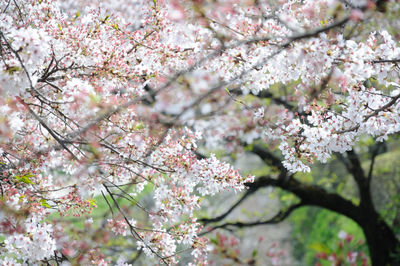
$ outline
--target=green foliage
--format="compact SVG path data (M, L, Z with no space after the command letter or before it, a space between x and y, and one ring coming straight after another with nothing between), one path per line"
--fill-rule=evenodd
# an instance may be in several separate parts
M35 184L29 179L32 177L34 177L34 175L29 173L21 176L16 175L18 176L15 176L15 178L18 182L22 182L26 184Z
M323 209L311 207L312 208L303 208L298 210L291 215L290 220L293 226L294 250L294 254L295 258L301 261L301 265L314 265L316 262L315 255L322 252L329 253L335 250L339 232L342 230L355 236L355 239L365 240L362 230L355 222L341 215ZM359 251L362 251L368 255L368 249L366 244L362 244Z
M21 67L15 66L11 66L7 68L6 68L5 72L9 74L9 75L13 75L15 72L21 71Z
M40 202L41 206L48 208L52 208L51 207L47 202L45 199L41 199Z

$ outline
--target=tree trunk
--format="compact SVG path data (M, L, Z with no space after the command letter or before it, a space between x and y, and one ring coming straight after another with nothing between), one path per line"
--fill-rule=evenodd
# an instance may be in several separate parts
M389 226L375 209L370 191L371 172L368 176L365 175L357 154L353 151L348 152L348 158L342 160L348 170L352 175L356 183L359 190L360 200L360 204L356 205L352 202L335 193L329 192L319 186L303 183L297 180L285 169L280 160L267 150L261 147L254 146L252 152L260 156L263 161L270 165L275 166L280 170L280 176L276 179L266 176L258 178L254 183L246 184L254 190L266 186L278 187L294 194L300 199L303 205L307 205L316 206L330 210L347 217L356 222L362 229L365 236L369 251L371 260L373 266L400 266L400 242L396 237L392 228Z
M315 186L303 184L291 177L287 182L277 185L282 188L295 194L301 199L305 205L313 205L328 209L342 215L344 215L356 222L363 230L367 243L370 254L371 261L373 266L400 266L400 242L396 237L392 229L376 211L371 200L367 197L360 205L356 206L351 202L334 193L330 193L321 188ZM270 185L274 184L270 181Z
M400 266L400 243L397 239L393 231L383 219L376 212L370 213L372 212L366 210L365 212L362 212L362 220L356 221L362 229L364 233L367 243L369 250L371 261L373 266Z

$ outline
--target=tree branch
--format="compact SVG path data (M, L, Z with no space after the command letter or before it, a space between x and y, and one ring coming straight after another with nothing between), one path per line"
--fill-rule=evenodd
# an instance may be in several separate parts
M359 208L350 201L344 198L336 193L329 192L322 188L318 186L310 184L304 184L300 182L291 176L286 178L285 177L286 181L277 180L267 176L260 177L253 183L246 184L249 188L256 187L278 187L284 190L292 193L299 197L303 204L325 208L332 211L339 213L348 217L356 221L360 221L362 216Z
M375 162L376 155L377 156L380 152L381 148L383 144L383 142L377 142L373 147L373 149L371 155L371 162L369 168L367 179L368 186L369 185L370 185L372 177L373 170Z
M396 59L390 59L374 60L370 62L374 63L398 63L400 62L400 58Z
M368 208L374 208L371 196L370 191L369 179L366 177L360 161L358 156L354 150L350 150L352 151L347 151L347 159L348 163L347 164L345 163L346 167L348 171L353 177L357 185L359 191L360 199L361 200L360 205L362 205ZM344 157L341 161L346 160Z
M305 205L302 201L299 203L295 204L288 207L287 209L281 210L274 216L270 219L252 222L230 222L226 223L213 227L205 233L208 233L213 231L217 229L229 227L237 227L239 228L257 226L262 225L275 224L279 223L286 219L293 211Z
M244 200L257 191L260 187L255 187L247 190L243 196L233 205L225 212L222 214L214 218L204 218L197 220L200 222L205 225L212 223L218 222L222 220L226 217L241 204Z

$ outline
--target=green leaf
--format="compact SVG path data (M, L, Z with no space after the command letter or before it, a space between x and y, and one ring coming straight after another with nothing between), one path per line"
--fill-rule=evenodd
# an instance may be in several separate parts
M16 72L21 70L21 68L17 66L9 66L11 67L7 67L5 71L7 73L11 75L12 75Z
M133 126L132 130L136 130L135 131L144 129L145 127L143 123L139 122L137 124Z
M218 245L218 241L214 238L212 238L211 237L210 242L216 245Z
M253 249L252 256L252 257L256 257L258 253L259 252L255 249L254 251Z
M40 202L41 206L48 208L52 208L51 207L47 202L45 199L41 199Z
M28 178L36 176L30 173L27 174L25 174L24 177Z
M95 199L90 199L86 201L92 206L95 207L97 207Z
M22 176L15 176L16 180L20 182L22 182L26 184L35 184L28 178L35 176L32 174L26 174Z
M331 251L327 246L322 243L314 243L309 246L309 248L317 252L323 252L330 255Z

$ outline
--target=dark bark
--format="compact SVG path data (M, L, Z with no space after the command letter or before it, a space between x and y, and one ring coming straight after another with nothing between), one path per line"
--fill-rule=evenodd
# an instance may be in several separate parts
M257 187L273 186L278 187L294 194L300 199L303 205L309 205L316 206L330 210L347 217L356 222L362 229L364 233L370 253L372 265L377 266L392 265L390 266L400 265L400 242L396 237L393 230L384 220L375 209L370 191L370 187L371 173L365 174L357 154L353 151L347 152L347 158L341 157L348 171L353 177L356 183L360 197L360 204L356 205L336 193L329 192L322 188L315 185L301 183L286 171L279 159L266 149L261 147L255 146L252 151L268 164L277 167L280 171L280 175L276 180L269 177L262 177L252 184L248 184L250 188L254 190ZM375 160L371 160L371 170ZM377 154L372 154L373 158Z
M347 217L356 222L362 229L364 233L370 253L372 265L377 266L389 265L393 266L400 265L400 244L391 228L373 208L369 208L363 204L357 205L335 193L331 193L317 186L304 184L291 177L287 182L280 182L275 179L267 177L262 177L252 184L248 184L250 188L272 186L278 187L294 194L300 198L303 205L315 206L330 210Z
M370 191L370 184L374 160L377 155L376 151L371 154L371 163L369 171L367 175L365 174L358 156L354 151L347 152L347 157L339 154L337 156L344 164L356 183L360 198L360 203L357 205L338 194L330 192L321 187L311 184L305 184L295 179L293 175L286 170L280 159L268 150L260 146L254 145L250 151L256 154L267 164L276 169L278 173L276 177L264 176L257 178L254 183L248 183L249 191L236 203L226 212L218 217L210 219L200 219L204 224L208 224L220 222L249 196L254 193L259 189L265 187L277 187L294 194L300 199L300 203L296 204L285 210L280 211L279 213L270 219L251 222L227 222L213 227L210 231L220 228L230 228L235 227L239 228L267 224L275 224L282 221L290 215L290 213L303 206L315 206L329 210L345 216L357 223L363 230L369 250L371 261L373 266L400 266L400 243L393 230L384 220L375 209Z
M360 220L356 221L363 231L366 239L370 254L372 264L377 266L382 265L388 265L395 266L400 265L400 253L399 255L400 248L400 244L393 231L389 226L382 218L378 213L365 210L361 211L361 215Z

